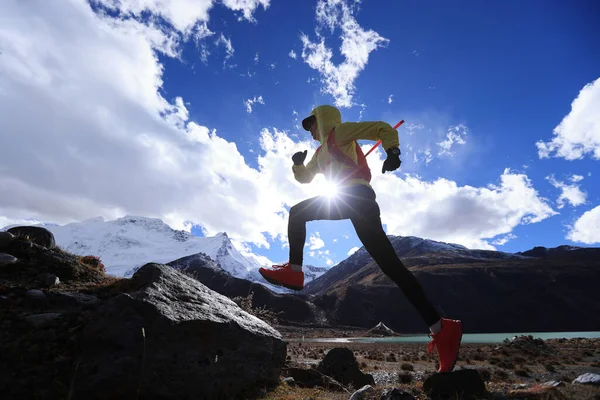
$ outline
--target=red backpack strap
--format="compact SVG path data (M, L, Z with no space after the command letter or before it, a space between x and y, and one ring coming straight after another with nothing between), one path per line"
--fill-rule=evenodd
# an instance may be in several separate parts
M330 132L327 141L328 149L331 155L338 161L352 167L354 169L344 179L349 179L353 177L361 178L370 183L371 177L370 169L366 161L366 158L359 145L358 142L354 141L357 154L358 165L349 157L340 150L336 143L334 134L335 126Z

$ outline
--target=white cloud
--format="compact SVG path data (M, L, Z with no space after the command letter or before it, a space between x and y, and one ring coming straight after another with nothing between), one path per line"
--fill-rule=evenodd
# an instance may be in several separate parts
M0 48L0 115L12 117L0 119L0 132L12 132L0 135L0 192L12 194L0 204L0 215L9 220L35 219L47 222L66 223L97 216L113 219L128 213L161 218L173 226L184 227L190 220L201 225L209 235L226 230L232 239L241 238L257 245L268 246L267 236L285 238L287 223L285 204L293 204L305 197L305 190L294 183L288 160L293 152L312 147L312 143L293 143L285 134L275 130L263 130L257 170L249 167L235 145L219 137L216 131L190 121L184 99L167 100L161 94L163 67L156 56L156 50L171 54L169 34L131 19L123 20L97 14L84 2L60 2L61 6L41 0L37 2L0 2Z
M294 50L290 50L289 54L289 58L290 56L291 58L296 59L297 57L297 55Z
M317 250L323 248L325 245L324 241L320 238L320 236L319 232L314 233L316 234L311 234L309 237L309 242L310 250Z
M0 209L3 221L31 219L62 224L98 216L112 219L128 214L158 217L175 227L189 227L190 222L200 225L208 236L224 231L234 240L268 247L271 239L286 240L288 214L285 207L322 192L328 185L320 174L310 185L301 185L294 181L290 163L291 154L306 149L313 153L316 147L315 141L294 142L286 133L274 128L261 130L255 168L250 167L234 143L224 140L215 130L190 120L185 98L166 99L161 95L163 72L156 51L175 58L177 43L169 33L134 20L122 20L94 13L86 2L60 2L61 6L41 0L37 2L0 1L0 89L0 116L0 132L11 132L0 136L0 192L12 194L3 198ZM374 175L373 183L382 209L382 217L390 234L411 234L478 247L491 247L487 241L509 233L516 225L538 222L556 213L538 195L525 175L505 171L498 186L474 188L443 179L427 182L411 175L401 178L392 174L381 175L381 152L374 152L369 159Z
M517 238L517 236L511 233L507 235L505 235L493 241L492 244L495 245L501 246L505 245L508 241L513 240Z
M393 94L391 94L388 98L388 104L392 104L393 100Z
M586 84L572 103L570 112L553 131L554 135L551 141L547 142L539 141L536 143L538 150L538 154L540 158L556 157L568 160L582 159L588 154L596 159L600 159L600 111L600 77L593 82Z
M463 145L466 143L465 138L467 134L468 129L464 124L459 124L455 126L451 126L448 128L445 140L437 143L437 145L441 148L438 153L438 155L447 155L451 156L454 154L452 150L453 145Z
M404 167L405 171L417 171L420 163L427 166L434 161L438 161L458 163L462 162L467 154L476 148L476 144L466 140L469 130L466 124L453 121L448 115L436 112L428 112L415 115L407 115L405 119L413 122L401 126L401 141L400 146L404 157L403 161L409 161Z
M588 244L600 243L600 206L598 206L584 213L573 225L567 235L567 239L577 242Z
M581 205L585 204L586 200L587 194L581 190L577 184L569 184L559 181L555 179L554 175L550 175L545 178L550 182L550 184L554 187L561 190L561 194L559 196L557 200L557 207L560 209L564 207L565 203L568 203L575 207ZM574 175L570 178L571 181L576 183L583 179L583 177L578 175Z
M241 11L243 16L239 18L241 21L242 17L249 21L254 22L256 21L253 16L256 9L261 5L265 11L270 5L270 0L223 0L223 4L227 7L234 11Z
M499 184L490 184L485 187L459 186L456 182L441 178L428 182L413 174L407 174L402 178L393 174L379 174L383 161L380 152L374 152L375 157L369 160L369 165L374 172L372 181L382 212L382 222L386 225L388 234L407 236L412 235L448 242L458 243L471 248L494 249L490 242L499 236L508 234L519 225L536 223L557 214L544 198L540 197L529 178L523 174L515 173L506 168L501 176Z
M246 111L248 114L252 113L253 109L252 106L257 103L264 105L265 104L263 99L262 96L258 96L257 98L256 96L252 99L247 99L244 103L246 107Z
M225 38L225 36L221 33L215 42L216 45L223 45L225 48L226 53L225 57L224 64L226 64L227 60L233 57L235 51L232 45L231 40L230 38Z
M353 254L360 249L358 248L360 247L355 247L351 248L347 253L347 256L351 256Z
M99 4L113 11L119 12L124 17L132 16L141 20L143 13L150 13L155 16L159 16L163 18L173 26L173 28L185 34L189 34L198 22L205 22L209 20L209 12L213 7L216 2L215 0L91 0L92 3ZM223 0L222 4L234 11L241 11L243 18L251 22L255 22L253 15L257 8L262 5L265 10L269 7L270 0ZM80 7L86 2L79 0L71 0L72 3L78 3Z
M570 180L573 182L578 182L584 179L585 178L581 175L575 175L575 174L571 176Z
M317 26L316 30L317 40L313 43L306 34L301 34L301 40L303 45L302 58L310 67L318 71L321 77L322 92L332 95L335 100L335 105L339 107L349 107L353 106L354 83L360 72L366 67L370 53L380 47L386 46L390 41L372 30L364 30L358 23L354 15L358 4L353 4L349 1L341 0L319 0L316 9L316 16ZM344 58L342 64L336 65L332 62L333 52L325 43L325 38L321 33L328 28L332 33L337 29L341 30L340 38L342 42L340 51Z
M332 266L334 265L334 261L329 258L327 258L326 261L326 265L328 266Z
M260 54L256 53L254 58L254 62L256 65L259 61L259 55Z

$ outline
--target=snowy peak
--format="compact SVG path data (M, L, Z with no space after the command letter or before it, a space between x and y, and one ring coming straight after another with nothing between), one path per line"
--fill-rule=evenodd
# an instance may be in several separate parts
M78 255L96 255L101 258L109 274L119 276L128 276L141 266L149 262L167 263L183 257L201 253L206 255L219 264L222 269L239 278L247 278L249 271L260 267L255 260L244 257L233 245L226 232L222 232L212 237L199 237L185 231L174 230L160 219L129 215L107 222L101 217L92 218L79 222L70 223L65 225L39 224L53 233L57 243L61 248Z

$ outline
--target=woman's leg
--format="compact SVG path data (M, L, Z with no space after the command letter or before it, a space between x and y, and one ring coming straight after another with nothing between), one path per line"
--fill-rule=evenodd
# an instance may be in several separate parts
M440 321L440 316L426 295L421 285L414 275L407 269L397 255L382 226L380 215L380 209L376 201L374 191L370 196L366 196L357 201L355 207L361 211L351 218L357 234L367 251L386 275L399 286L411 304L415 307L429 327Z
M347 207L339 205L346 203L342 196L333 199L325 196L317 196L301 202L291 207L288 222L288 240L290 248L289 253L289 264L302 266L304 245L306 238L306 222L316 220L338 220L350 218L347 211Z

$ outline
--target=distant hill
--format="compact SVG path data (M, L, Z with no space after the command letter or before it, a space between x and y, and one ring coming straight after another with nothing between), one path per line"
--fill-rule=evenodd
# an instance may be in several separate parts
M600 330L600 298L597 294L600 287L600 248L565 248L545 249L537 248L518 254L466 249L462 246L441 243L413 237L389 236L397 253L416 276L442 315L463 320L465 332L585 331ZM400 333L425 332L427 327L396 285L382 272L365 250L361 249L306 286L302 293L310 295L314 304L321 308L331 323L369 328L380 322Z

